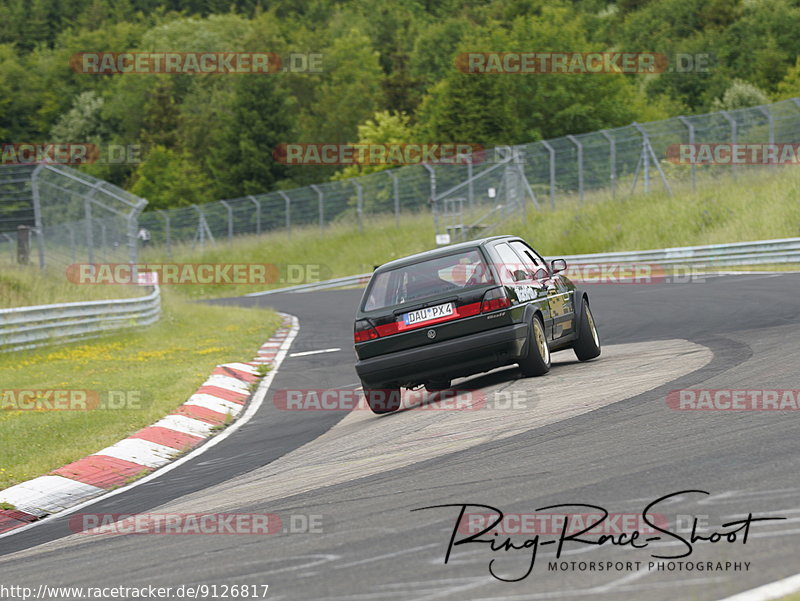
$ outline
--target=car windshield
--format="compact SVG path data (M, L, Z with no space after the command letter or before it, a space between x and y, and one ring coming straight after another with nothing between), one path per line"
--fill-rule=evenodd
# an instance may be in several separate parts
M368 311L401 304L452 291L456 293L466 288L491 283L491 276L480 252L476 248L462 252L439 257L381 272L373 280L364 308Z

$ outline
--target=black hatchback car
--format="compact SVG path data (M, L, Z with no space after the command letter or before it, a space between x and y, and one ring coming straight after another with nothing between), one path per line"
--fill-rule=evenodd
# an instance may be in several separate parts
M599 338L586 293L580 290L562 273L567 268L564 260L558 258L549 264L521 238L510 236L497 236L440 248L386 263L375 270L363 295L355 321L354 340L358 361L355 367L370 407L376 413L387 413L400 408L400 387L413 388L423 385L430 391L448 389L452 379L484 372L505 365L518 364L524 376L539 376L549 371L551 352L572 348L579 360L586 361L598 357L601 351Z

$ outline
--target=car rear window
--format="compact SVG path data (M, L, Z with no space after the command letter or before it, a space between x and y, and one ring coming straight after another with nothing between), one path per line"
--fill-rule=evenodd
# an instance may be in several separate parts
M467 288L491 283L492 279L487 266L479 250L474 249L439 257L381 272L374 277L364 306L365 312L401 304L452 291L456 293Z

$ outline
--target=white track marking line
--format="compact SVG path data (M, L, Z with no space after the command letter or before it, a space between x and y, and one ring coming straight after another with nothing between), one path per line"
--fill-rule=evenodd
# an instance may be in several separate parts
M796 592L800 590L800 573L793 576L746 591L724 599L721 601L769 601L777 599Z
M328 348L330 349L325 349L310 351L298 352L292 353L288 356L293 357L298 357L326 353L341 351L341 348Z
M274 360L274 366L261 381L259 386L244 414L236 421L217 435L208 439L206 443L158 470L128 485L91 499L20 528L14 529L0 535L0 539L20 533L44 523L48 523L55 518L60 518L75 513L90 505L126 492L134 488L157 478L194 459L230 436L249 421L255 415L262 405L270 386L299 330L299 320L294 316L290 316L292 324L284 341Z

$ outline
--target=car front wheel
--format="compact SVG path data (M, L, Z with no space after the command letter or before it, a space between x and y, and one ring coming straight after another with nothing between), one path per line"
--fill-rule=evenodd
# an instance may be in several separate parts
M598 357L601 352L601 347L599 337L591 310L586 298L582 298L582 306L581 319L578 325L578 337L573 347L576 357L581 361L586 361Z

